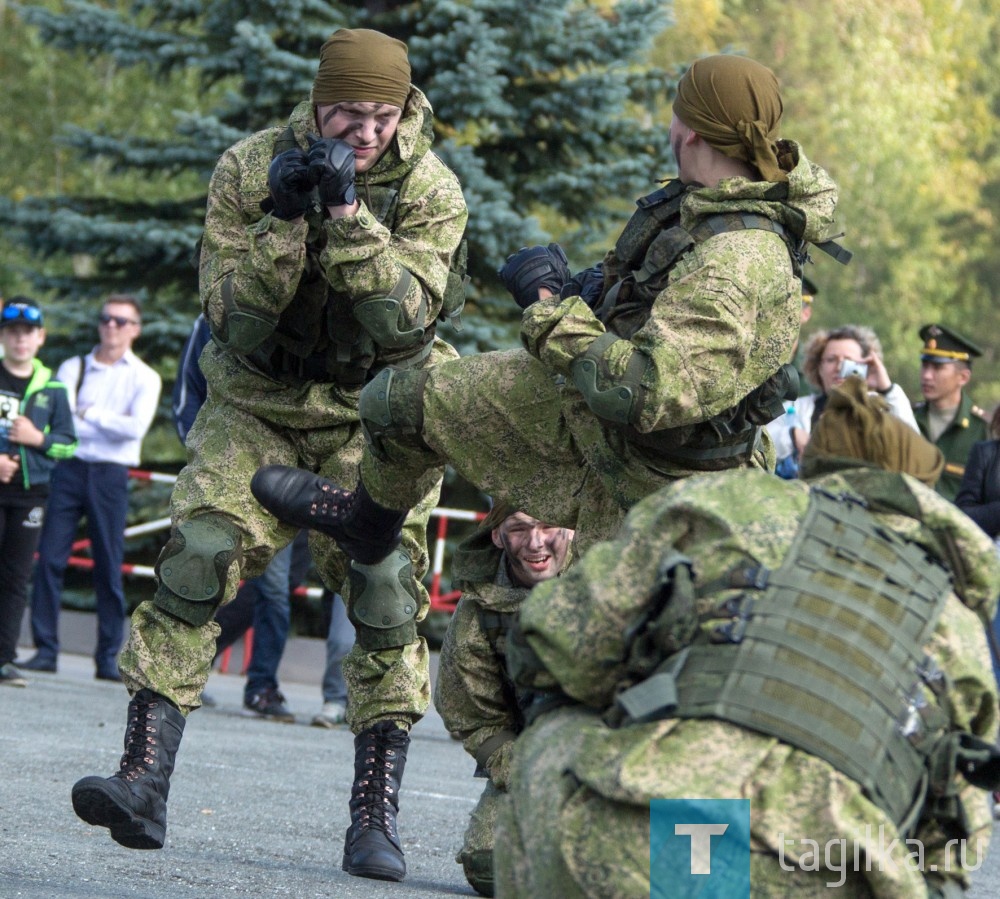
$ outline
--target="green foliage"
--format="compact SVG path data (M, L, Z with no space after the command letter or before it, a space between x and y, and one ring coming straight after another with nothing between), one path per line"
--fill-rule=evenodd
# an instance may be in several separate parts
M510 301L495 302L501 291L495 270L509 252L526 243L550 240L554 228L587 266L595 236L610 230L605 203L644 192L668 159L664 129L655 127L647 111L665 99L669 85L664 73L642 68L641 56L663 21L661 5L651 0L623 0L607 10L573 0L536 5L499 0L432 0L422 3L330 3L317 0L174 2L140 0L108 6L76 0L62 5L17 6L17 27L69 72L102 69L107 97L88 96L82 120L66 119L50 131L54 142L79 168L81 179L0 197L0 218L8 236L44 263L31 273L34 288L53 297L59 306L80 306L113 289L145 290L151 319L174 323L170 310L194 311L197 281L190 259L201 226L208 178L221 151L248 133L281 121L311 89L320 44L337 27L376 27L409 41L414 80L435 104L439 153L461 178L470 209L470 303L465 332L454 336L464 351L513 344L517 311ZM143 354L154 359L161 348L144 339ZM176 354L188 327L170 333Z

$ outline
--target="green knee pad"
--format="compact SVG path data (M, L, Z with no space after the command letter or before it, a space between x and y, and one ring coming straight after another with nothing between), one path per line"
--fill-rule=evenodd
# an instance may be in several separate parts
M235 562L239 576L239 565L242 561L242 535L230 522L218 516L191 519L175 529L161 553L155 567L160 584L153 598L154 604L176 617L195 627L200 627L211 619L224 596L230 570Z
M387 457L384 440L405 436L420 435L423 427L423 393L428 375L426 371L400 370L386 367L362 389L359 399L359 416L366 441L376 458L385 461Z
M490 897L494 896L493 852L485 850L478 850L471 852L462 852L459 856L467 881L480 895Z
M349 617L356 629L357 643L365 650L374 651L406 645L417 641L416 616L419 608L418 589L413 578L411 561L405 552L396 549L386 559L372 565L363 565L353 560L349 571L350 593Z

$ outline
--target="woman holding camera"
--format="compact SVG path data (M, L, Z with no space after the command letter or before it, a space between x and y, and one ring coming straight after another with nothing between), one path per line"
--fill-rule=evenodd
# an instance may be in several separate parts
M910 403L901 387L890 379L882 359L881 342L870 327L849 324L830 330L821 330L811 337L804 351L803 369L809 383L821 392L801 396L787 407L786 414L769 425L768 429L775 446L777 458L777 473L783 477L795 478L798 471L798 459L808 442L813 426L825 408L829 391L840 386L846 378L855 375L865 379L870 391L881 395L887 402L891 412L919 433Z

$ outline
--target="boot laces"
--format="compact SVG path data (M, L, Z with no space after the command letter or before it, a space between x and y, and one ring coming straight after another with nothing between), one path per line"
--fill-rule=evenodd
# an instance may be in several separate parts
M360 830L371 828L383 831L390 837L394 837L395 808L391 799L395 791L389 780L395 769L397 752L393 749L372 744L365 747L364 772L361 778L355 782L351 803L356 807L357 824Z
M331 518L339 519L349 514L353 506L354 493L335 487L328 483L321 483L320 488L323 496L314 499L310 506L310 516L316 518Z
M132 700L126 733L125 750L120 761L120 770L114 775L132 782L149 770L149 766L155 765L157 753L156 727L150 725L159 719L158 710L160 703L155 701Z

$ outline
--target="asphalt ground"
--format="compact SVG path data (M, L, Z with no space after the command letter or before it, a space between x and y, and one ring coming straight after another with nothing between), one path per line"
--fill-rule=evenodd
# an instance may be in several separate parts
M301 679L283 678L282 687L297 723L282 724L244 715L242 707L243 678L237 673L213 673L208 688L218 704L190 715L171 782L166 846L160 851L132 851L113 842L104 828L92 828L76 817L69 802L72 783L86 774L110 775L119 763L128 698L121 685L94 680L92 660L82 655L63 653L57 674L30 673L27 689L0 687L0 899L114 899L126 897L215 899L219 897L341 897L365 899L474 895L454 860L468 818L484 782L472 777L474 763L448 734L434 708L414 729L401 792L400 828L409 873L399 884L350 877L340 870L343 836L348 823L348 801L353 772L353 737L345 726L326 731L308 724L321 705L319 686L321 666L302 664L321 649L321 641L291 641L283 667ZM995 845L974 877L969 899L1000 897L1000 849Z
M397 884L351 877L340 870L354 760L353 737L345 725L328 731L308 724L321 705L318 670L315 683L285 682L281 686L298 720L293 725L246 717L242 711L243 678L235 674L212 674L208 688L218 705L198 710L188 718L170 789L166 845L159 851L129 850L113 842L104 828L93 828L76 817L69 798L73 782L88 774L111 775L121 755L128 696L121 684L95 681L90 658L63 653L56 674L31 673L27 689L0 687L0 898L5 899L116 899L120 897L211 899L218 897L357 897L367 899L475 895L454 860L469 815L485 781L473 779L474 762L450 736L433 710L414 728L402 786L399 825L408 867L407 879Z

